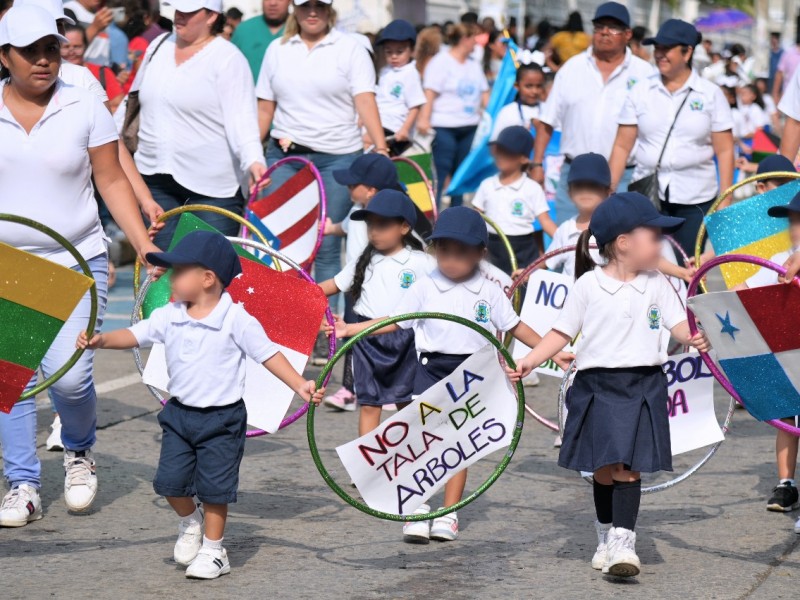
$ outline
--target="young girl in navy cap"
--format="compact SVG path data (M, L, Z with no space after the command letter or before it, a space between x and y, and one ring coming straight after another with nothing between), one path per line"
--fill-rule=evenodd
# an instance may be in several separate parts
M641 496L640 472L672 471L670 435L667 411L667 383L661 366L667 359L667 343L660 328L668 328L677 340L706 352L710 347L703 333L691 337L685 311L667 279L656 271L661 255L661 231L679 227L683 219L660 215L645 196L638 193L614 194L595 210L588 229L581 234L576 258L577 282L567 298L560 316L539 345L517 363L517 371L508 371L513 380L524 376L562 348L580 332L576 355L577 373L569 398L569 409L559 459L560 466L571 470L593 472L598 546L591 567L616 576L637 576L641 564L635 550L635 527ZM589 252L589 239L594 234L605 266L597 267Z
M432 260L423 251L422 245L412 233L416 220L416 211L413 203L407 195L395 190L382 190L376 194L366 207L351 214L352 221L366 221L369 243L359 258L347 264L343 270L332 279L319 284L327 296L349 291L353 300L356 319L361 322L391 313L399 301L424 278L433 267ZM368 338L353 347L353 366L355 389L359 407L359 437L379 426L382 408L387 405L396 404L403 405L411 401L416 360L413 331L401 330L388 335Z
M424 311L449 313L474 321L494 334L498 330L510 333L516 338L533 348L542 338L517 316L510 301L500 288L487 280L480 271L480 263L486 252L488 237L487 227L479 213L467 207L452 207L442 212L435 225L432 237L436 267L427 278L416 283L395 308L392 314L399 315ZM432 319L406 321L378 330L382 334L412 329L419 358L415 366L413 395L419 395L456 370L460 364L488 343L483 336L456 323ZM407 522L404 527L404 539L411 543L427 543L431 538L442 541L456 540L459 531L457 514L453 512L430 522ZM467 476L466 469L453 476L445 485L444 506L450 507L462 499ZM375 319L357 324L338 323L336 330L337 337L350 337L383 319ZM565 367L571 358L568 354L555 359ZM428 514L430 506L422 505L414 514Z

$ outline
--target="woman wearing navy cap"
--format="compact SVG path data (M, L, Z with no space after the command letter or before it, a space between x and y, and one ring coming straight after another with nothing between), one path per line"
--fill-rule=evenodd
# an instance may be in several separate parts
M612 174L612 190L620 181L632 150L636 147L633 182L656 173L660 209L665 214L681 218L686 221L673 235L688 255L693 255L696 237L703 219L720 189L726 190L732 184L734 167L733 121L730 108L719 86L704 79L692 68L693 53L700 37L694 26L678 19L670 19L663 24L655 37L643 40L643 45L655 45L654 56L659 72L634 86L628 95L618 121L619 127L609 163Z

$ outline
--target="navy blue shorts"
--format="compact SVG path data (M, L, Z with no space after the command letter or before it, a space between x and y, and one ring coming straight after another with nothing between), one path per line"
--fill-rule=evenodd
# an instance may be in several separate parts
M167 497L191 497L196 495L201 502L212 504L236 503L239 478L239 469L245 447L247 423L247 410L242 400L231 405L220 407L198 408L183 405L173 398L169 400L157 417L163 433L160 458L153 485L156 494Z
M415 374L414 387L414 397L420 395L439 382L453 373L464 361L468 359L472 355L462 355L424 352L420 354Z
M364 338L353 347L353 366L356 392L358 404L368 406L383 406L387 404L403 404L411 401L414 385L417 359L413 329L402 329L391 333ZM357 315L358 322L365 322L367 318Z

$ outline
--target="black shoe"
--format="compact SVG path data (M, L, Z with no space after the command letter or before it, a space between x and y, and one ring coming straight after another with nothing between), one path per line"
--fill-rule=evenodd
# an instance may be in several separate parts
M777 512L789 512L798 508L798 503L799 497L797 487L787 482L785 482L774 488L772 497L768 500L767 510Z

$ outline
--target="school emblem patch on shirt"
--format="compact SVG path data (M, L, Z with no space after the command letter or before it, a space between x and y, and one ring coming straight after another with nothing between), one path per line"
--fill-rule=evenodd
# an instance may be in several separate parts
M490 320L491 312L491 308L488 302L481 300L476 303L475 307L475 321L479 323L488 323Z
M392 88L390 92L391 96L392 96L399 99L402 95L403 91L403 86L402 84L398 82Z
M520 200L515 200L512 204L512 215L519 217L523 216L524 206L523 202Z
M629 78L627 81L627 89L629 90L636 84L638 80L635 78Z
M656 330L659 329L661 321L661 311L657 305L651 305L648 310L647 316L649 324L650 329Z
M410 270L404 270L399 274L400 286L404 289L408 289L416 280L416 275L414 271Z
M690 109L693 111L699 111L703 110L704 106L702 100L694 100L690 102Z

